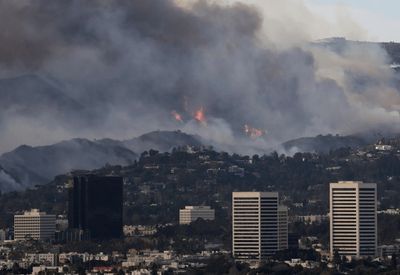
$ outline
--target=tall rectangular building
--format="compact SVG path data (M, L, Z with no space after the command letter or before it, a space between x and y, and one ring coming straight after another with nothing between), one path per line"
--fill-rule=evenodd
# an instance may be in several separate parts
M73 176L69 192L68 221L70 229L78 229L89 233L91 239L95 239L104 240L116 238L120 238L122 235L123 221L122 223L123 209L123 177L88 175Z
M14 215L14 240L24 240L28 239L43 240L54 240L55 236L56 224L56 216L47 214L45 212L41 212L37 209L33 209L25 212L21 215Z
M333 257L336 250L341 255L349 257L362 257L375 256L377 247L377 187L375 183L365 183L358 181L340 181L339 183L330 183L330 252Z
M242 261L261 261L272 255L280 249L280 240L287 239L287 229L285 234L285 227L287 228L287 224L280 230L279 205L278 192L233 192L232 197L232 248L235 259ZM282 217L281 221L285 220ZM285 238L282 237L286 234Z
M278 207L278 250L283 250L288 249L288 209L286 206L280 205Z
M200 218L204 220L214 220L215 218L215 210L210 208L210 206L185 206L185 208L179 210L179 223L182 224L190 224L190 223L195 221Z

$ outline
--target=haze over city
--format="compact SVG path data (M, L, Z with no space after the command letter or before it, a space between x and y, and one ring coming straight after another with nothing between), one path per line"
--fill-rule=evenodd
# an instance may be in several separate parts
M400 238L400 26L399 0L122 0L18 1L0 0L0 274L79 274L158 275L181 274L278 275L399 274Z

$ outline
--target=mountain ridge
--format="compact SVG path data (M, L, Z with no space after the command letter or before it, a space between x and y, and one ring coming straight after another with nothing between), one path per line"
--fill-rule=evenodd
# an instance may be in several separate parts
M173 131L164 131L156 130L131 139L119 140L107 138L91 140L84 138L76 138L59 142L51 145L39 146L22 145L9 152L0 155L0 191L5 192L29 188L49 182L57 175L67 173L73 170L91 170L101 168L108 164L113 165L129 165L135 162L141 153L151 149L162 152L167 152L177 147L191 146L198 147L211 145L199 136L185 133L179 130ZM379 136L368 133L362 133L354 135L345 136L335 135L320 135L313 137L303 137L287 141L278 146L284 150L285 154L293 154L297 152L309 152L321 154L325 154L340 148L359 148L375 142ZM268 152L272 152L273 148Z
M107 164L118 165L129 165L139 158L136 152L140 153L147 150L152 149L160 151L168 151L175 147L188 145L193 146L202 146L201 142L194 136L178 131L154 131L135 138L122 141L110 139L91 140L83 138L76 138L59 142L54 144L42 146L36 146L22 145L9 152L5 153L0 156L0 190L3 192L26 189L39 184L44 184L50 181L57 175L66 173L72 170L79 169L90 170L102 167Z

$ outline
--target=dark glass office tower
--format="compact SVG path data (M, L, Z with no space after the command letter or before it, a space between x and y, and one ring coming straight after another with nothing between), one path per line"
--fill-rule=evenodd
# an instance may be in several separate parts
M73 176L69 191L68 220L70 229L77 229L89 232L91 239L105 240L110 239L122 237L122 230L123 226L122 221L123 195L123 177L87 175Z

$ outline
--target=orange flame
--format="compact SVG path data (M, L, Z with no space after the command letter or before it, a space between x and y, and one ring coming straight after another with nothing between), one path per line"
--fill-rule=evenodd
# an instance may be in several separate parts
M247 124L245 124L244 127L244 131L246 135L253 139L256 139L264 135L266 132L265 130L259 129L252 127Z
M182 117L179 113L174 110L172 112L171 110L171 115L173 116L176 121L183 123L183 121Z
M206 124L206 119L203 107L199 107L201 108L197 110L194 115L195 120L196 120L201 123L204 124Z

